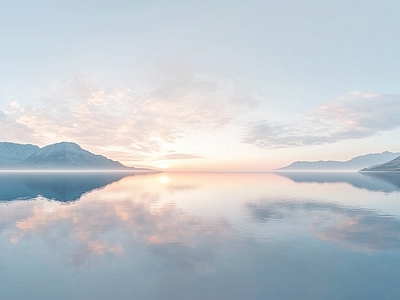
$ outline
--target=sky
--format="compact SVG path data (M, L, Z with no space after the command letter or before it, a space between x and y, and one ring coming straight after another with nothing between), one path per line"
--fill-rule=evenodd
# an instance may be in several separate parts
M297 160L347 160L358 155L387 151L400 151L400 43L398 37L400 30L400 1L381 1L295 0L145 1L98 0L0 1L0 141L35 144L41 146L62 141L75 142L88 150L122 162L129 166L150 166L171 170L267 170L281 167Z

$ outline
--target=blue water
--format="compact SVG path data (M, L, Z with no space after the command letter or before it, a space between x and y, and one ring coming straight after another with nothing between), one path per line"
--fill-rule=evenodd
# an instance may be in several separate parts
M399 299L400 291L400 176L395 174L322 173L196 174L165 173L148 175L100 174L2 174L0 176L0 299L194 299Z

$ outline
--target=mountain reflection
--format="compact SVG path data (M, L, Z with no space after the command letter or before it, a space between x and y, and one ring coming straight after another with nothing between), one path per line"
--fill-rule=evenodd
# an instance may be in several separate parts
M365 172L361 173L357 172L275 172L279 175L290 179L295 182L302 183L306 182L315 183L347 183L355 187L369 190L370 191L379 191L388 193L393 192L400 191L400 174L392 173L379 173Z
M353 208L335 204L329 203L297 202L290 201L272 202L263 202L246 204L256 222L271 222L276 221L283 222L294 221L297 227L304 227L306 231L310 231L317 238L344 246L349 249L367 252L374 252L382 250L396 249L400 250L400 218L393 216L380 214L368 209L358 208Z
M111 183L119 180L127 176L132 176L132 174L124 173L0 173L0 201L10 201L18 199L32 199L41 196L45 198L64 202L77 200L84 194L88 192L105 186Z
M67 204L62 204L55 202L49 202L39 198L34 201L14 201L8 205L0 206L0 228L8 228L2 232L12 244L17 244L29 239L42 239L47 242L47 247L50 251L49 256L57 260L61 258L77 266L85 265L96 258L112 256L134 256L134 251L143 251L152 253L162 261L173 266L189 270L206 271L210 268L210 264L218 251L222 250L232 235L232 231L229 224L223 220L203 219L180 210L173 204L168 202L160 203L160 196L155 185L152 190L142 186L132 177L122 180L116 184L87 194L79 201Z
M396 188L396 191L400 191L400 173L392 172L366 172L361 174L365 175L363 176L369 177L375 180L376 179L389 183L394 187Z

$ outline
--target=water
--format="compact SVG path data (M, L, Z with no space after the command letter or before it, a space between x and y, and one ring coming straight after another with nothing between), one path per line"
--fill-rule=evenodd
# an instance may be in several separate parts
M34 299L301 299L398 299L400 292L400 176L393 174L370 175L353 173L211 174L192 174L163 173L159 174L127 176L120 174L0 174L0 298L5 300Z

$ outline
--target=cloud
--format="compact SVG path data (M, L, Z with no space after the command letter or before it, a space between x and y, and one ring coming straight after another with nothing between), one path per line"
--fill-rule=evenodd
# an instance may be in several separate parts
M18 111L22 111L20 107L16 107L15 103L10 103L9 108L5 110L0 110L0 140L12 141L16 139L22 141L20 142L26 143L31 140L31 136L33 132L29 127L16 121L15 117Z
M359 139L369 137L385 131L389 131L400 127L400 95L388 95L375 93L371 94L357 92L353 92L332 102L326 104L315 109L310 115L301 117L294 122L283 124L275 124L265 120L258 121L251 124L247 130L242 142L252 144L265 148L277 148L294 147L306 145L314 145L337 142L350 139Z
M158 157L157 160L169 160L186 159L193 159L202 158L202 156L195 155L191 154L181 153L172 153L168 154Z
M249 203L247 207L256 221L267 223L276 220L288 220L298 228L302 228L311 233L316 237L325 241L337 244L350 249L370 253L378 251L394 249L400 250L400 220L397 216L383 215L371 210L360 208L353 208L331 203L300 202L287 200L276 202L262 200L257 203Z
M26 143L27 142L43 145L64 140L76 142L84 146L88 145L90 150L99 152L125 155L127 160L132 160L146 158L155 158L166 153L168 148L166 145L174 142L181 137L198 130L212 130L223 126L231 121L230 101L229 96L221 93L216 82L208 78L196 75L188 70L178 68L174 70L162 71L156 73L152 78L152 82L140 92L129 88L107 89L96 85L80 78L71 79L63 86L56 89L53 95L42 101L40 105L33 107L14 102L9 104L0 115L0 139Z

